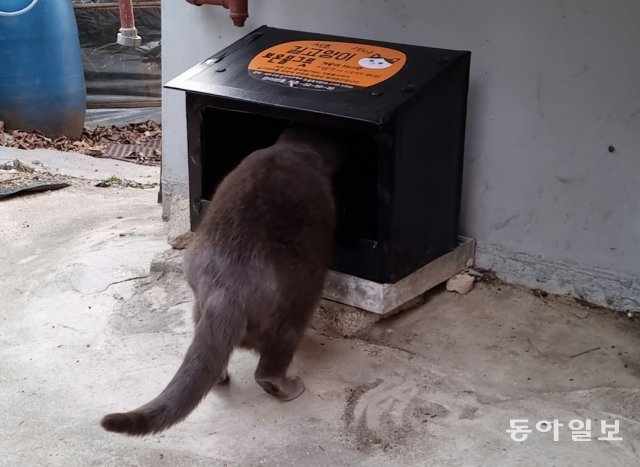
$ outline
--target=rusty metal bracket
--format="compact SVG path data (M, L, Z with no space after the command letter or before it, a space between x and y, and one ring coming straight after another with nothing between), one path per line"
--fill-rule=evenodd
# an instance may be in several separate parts
M229 15L236 27L243 27L248 16L248 0L186 0L187 2L197 6L205 5L220 5L229 10Z

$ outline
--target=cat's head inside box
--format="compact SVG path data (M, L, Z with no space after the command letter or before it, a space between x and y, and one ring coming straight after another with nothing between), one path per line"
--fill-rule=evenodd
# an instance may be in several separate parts
M254 151L272 145L289 124L286 120L255 114L207 107L203 109L200 141L201 187L203 200L210 200L222 179L247 156ZM379 145L375 142L376 134L362 131L342 132L348 156L334 178L334 190L338 219L336 235L337 244L347 245L362 240L376 241L378 233L378 200ZM333 131L333 127L327 127L327 131Z

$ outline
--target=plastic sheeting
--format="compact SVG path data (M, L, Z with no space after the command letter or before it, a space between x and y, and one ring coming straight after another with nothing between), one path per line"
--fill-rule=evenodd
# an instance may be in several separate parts
M131 123L136 123L149 121L153 121L157 123L161 123L161 108L156 107L152 108L125 108L103 109L89 109L86 114L85 121L85 126L89 128L93 128L97 126L104 126L115 125L122 126Z
M132 48L116 45L117 33L120 27L118 6L116 0L73 0L75 15L77 21L86 79L88 108L101 110L89 110L87 117L87 123L98 121L102 124L127 122L141 118L147 119L150 114L159 119L160 109L148 109L159 104L161 95L161 10L159 6L149 6L150 2L134 2L134 14L137 28L142 39L142 47ZM107 111L102 109L119 109ZM130 107L145 107L143 109Z

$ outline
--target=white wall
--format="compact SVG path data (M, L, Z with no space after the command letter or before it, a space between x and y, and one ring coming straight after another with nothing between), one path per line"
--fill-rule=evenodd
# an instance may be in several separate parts
M623 309L640 310L640 3L636 0L442 0L250 0L250 18L245 28L233 28L224 8L211 6L195 7L181 0L163 0L163 76L164 82L259 26L264 25L472 51L472 68L463 195L462 232L479 240L478 265L493 268L502 278L529 286L583 295L591 301ZM186 195L187 171L184 97L180 92L165 90L163 96L164 152L164 183L167 190Z

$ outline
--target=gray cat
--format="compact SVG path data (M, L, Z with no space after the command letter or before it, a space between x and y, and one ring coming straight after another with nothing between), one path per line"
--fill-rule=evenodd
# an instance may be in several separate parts
M335 220L335 211L331 180L343 157L344 150L337 137L330 137L327 130L295 125L288 128L273 146L256 151L243 160L220 184L185 256L186 277L195 295L194 317L196 325L194 338L181 366L166 388L153 400L131 412L106 415L100 423L104 429L136 436L159 432L186 418L215 384L227 382L227 363L234 347L256 350L260 356L254 379L267 393L284 401L293 400L305 390L302 381L298 376L287 376L287 370L321 295L324 279L331 260Z

